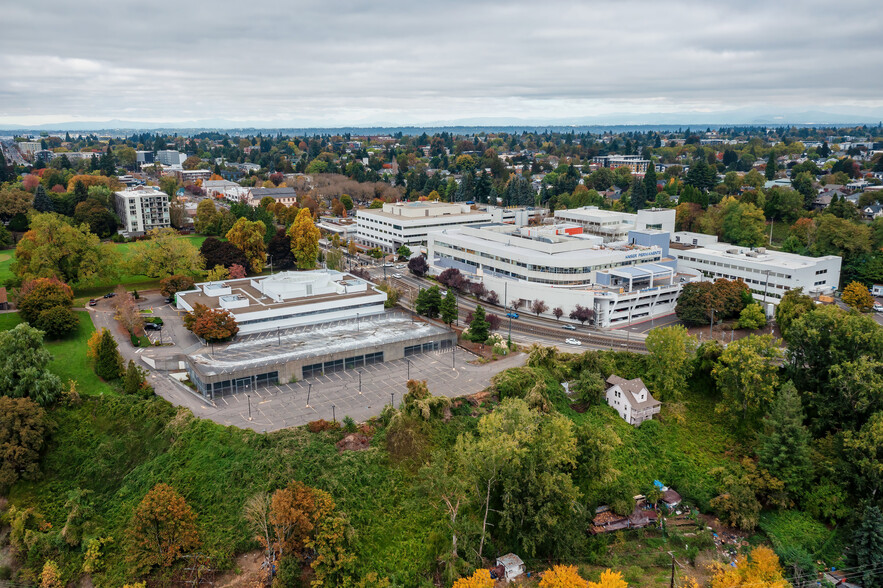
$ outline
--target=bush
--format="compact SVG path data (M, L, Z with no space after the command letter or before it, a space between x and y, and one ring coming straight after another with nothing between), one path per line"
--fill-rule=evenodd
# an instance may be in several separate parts
M37 320L35 326L44 332L48 338L55 339L61 338L76 330L79 324L79 320L75 312L70 309L63 306L56 306L40 312Z
M339 428L339 425L335 422L330 422L323 419L318 420L309 422L307 426L308 430L313 433L323 432L324 431L335 430Z

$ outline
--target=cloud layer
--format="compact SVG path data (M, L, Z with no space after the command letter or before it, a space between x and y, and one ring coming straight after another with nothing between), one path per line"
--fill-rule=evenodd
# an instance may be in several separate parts
M423 123L485 117L509 117L535 121L627 114L632 117L661 112L714 112L747 108L762 112L816 110L883 112L883 44L879 39L883 13L875 1L844 0L838 3L788 0L728 3L702 1L538 2L393 1L269 2L264 0L162 3L44 0L37 3L18 2L5 7L0 42L0 124L36 124L75 120L131 120L169 122L200 120L273 121L305 125Z

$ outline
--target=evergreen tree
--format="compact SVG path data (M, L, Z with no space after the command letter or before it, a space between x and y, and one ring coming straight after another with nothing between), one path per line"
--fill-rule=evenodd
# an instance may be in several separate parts
M418 314L431 318L435 318L438 314L442 304L442 298L438 286L433 286L429 288L421 290L417 297L415 305L415 309Z
M469 326L469 337L473 342L482 343L488 339L490 326L487 320L485 310L482 305L478 305L473 315L473 319Z
M461 202L473 201L475 198L475 188L472 172L465 172L463 175L458 188L454 196L454 201Z
M771 150L767 163L765 173L765 177L769 182L775 178L777 165L776 162L775 152Z
M54 202L50 199L43 186L41 184L37 186L33 202L33 208L38 212L54 212Z
M809 433L803 423L804 415L800 398L792 382L787 382L781 389L768 414L764 420L764 430L759 435L759 447L758 451L759 465L784 483L786 489L793 493L804 487L812 471L809 443Z
M10 180L12 172L10 170L8 166L4 155L1 148L0 150L0 183Z
M830 148L826 140L819 149L818 154L823 158L827 158L830 154Z
M88 197L88 191L86 187L80 180L75 182L73 194L73 199L75 204L85 201Z
M102 332L96 351L95 367L94 368L96 374L104 380L114 380L120 377L123 372L123 365L122 358L118 350L117 344L109 330L104 329Z
M853 544L850 555L853 566L860 566L864 570L861 574L863 587L881 587L880 576L880 571L883 567L883 516L879 507L875 506L866 506L861 523L854 533Z
M449 325L457 320L458 314L458 308L455 294L451 288L443 299L440 306L440 312L442 321Z
M126 394L139 394L145 387L145 372L140 367L136 365L134 361L130 360L124 376L123 389Z
M633 210L636 211L646 208L647 197L643 183L636 177L632 182L630 190L630 204Z
M654 163L651 161L643 180L645 195L646 200L655 200L657 193L657 176Z

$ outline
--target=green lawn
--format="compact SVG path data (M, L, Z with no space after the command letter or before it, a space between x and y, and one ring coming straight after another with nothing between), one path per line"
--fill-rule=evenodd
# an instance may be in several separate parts
M54 341L46 341L46 346L54 358L50 365L51 371L59 376L65 384L72 379L78 382L78 390L82 395L117 394L112 387L97 377L92 369L86 354L88 339L95 330L89 315L83 311L77 313L80 320L78 330L68 338ZM0 317L0 331L13 328L22 321L17 313L2 313Z

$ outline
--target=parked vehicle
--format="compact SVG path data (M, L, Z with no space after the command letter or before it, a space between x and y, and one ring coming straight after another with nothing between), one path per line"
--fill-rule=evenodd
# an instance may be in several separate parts
M116 294L113 292L109 292L102 297L105 298L111 298L115 296Z
M877 303L875 303L873 307L874 311L877 312L883 312L883 304Z
M162 330L162 325L154 323L148 322L144 324L144 329L147 330L153 330L157 331Z
M97 305L98 301L97 299L90 299L88 305L93 307Z

